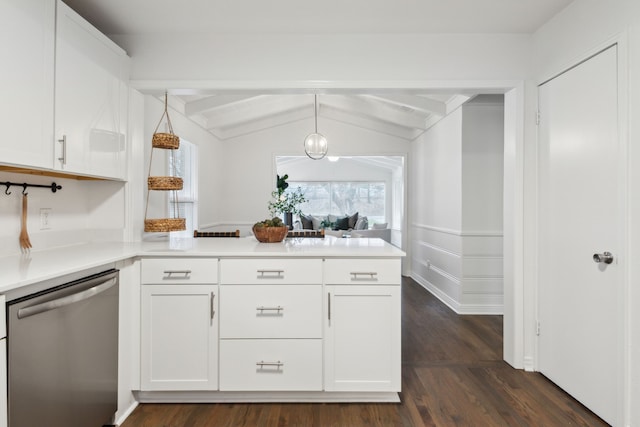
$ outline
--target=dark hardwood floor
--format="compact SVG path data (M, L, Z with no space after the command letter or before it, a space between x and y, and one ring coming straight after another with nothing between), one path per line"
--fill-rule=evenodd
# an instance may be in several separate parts
M502 316L458 316L414 281L404 278L403 283L403 362L401 404L141 404L121 427L167 427L316 426L320 427L331 426L357 427L362 426L477 426L607 426L604 422L540 374L515 370L502 360Z

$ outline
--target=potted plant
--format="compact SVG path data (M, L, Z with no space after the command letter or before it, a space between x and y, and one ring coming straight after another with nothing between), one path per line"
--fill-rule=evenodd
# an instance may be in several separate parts
M307 201L300 187L293 191L286 192L286 190L290 185L285 181L288 179L288 175L286 174L282 176L277 176L277 189L272 192L272 200L268 203L268 208L271 216L274 217L282 213L285 219L285 223L291 230L293 227L293 215L300 215L301 211L299 205Z
M292 225L292 220L293 214L301 214L299 205L306 201L301 189L299 186L294 192L285 192L289 185L286 181L289 177L286 174L281 177L277 175L277 190L272 192L272 199L268 204L268 210L273 219L266 219L253 225L253 232L258 241L265 243L271 243L283 241ZM280 217L276 216L283 213L287 223L285 224Z

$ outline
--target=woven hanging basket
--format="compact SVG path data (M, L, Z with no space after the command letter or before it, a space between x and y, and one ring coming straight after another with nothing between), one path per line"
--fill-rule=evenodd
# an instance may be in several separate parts
M186 230L186 219L182 218L163 218L159 219L145 219L145 223L144 232L163 232L182 231Z
M283 241L289 231L288 226L274 227L259 227L253 226L253 232L256 238L259 242L266 243L274 243Z
M165 149L178 149L180 145L180 138L176 135L172 133L154 133L152 139L152 147L156 148Z
M183 189L183 179L179 177L167 176L149 176L148 179L148 190L174 191L178 191Z

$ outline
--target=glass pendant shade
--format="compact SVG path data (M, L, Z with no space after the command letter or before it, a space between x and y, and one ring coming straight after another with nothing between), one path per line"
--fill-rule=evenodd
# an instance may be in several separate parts
M305 138L304 142L305 152L308 157L314 160L318 160L324 158L328 151L328 143L326 137L318 132L317 119L318 119L317 106L318 108L317 99L317 95L314 95L314 110L315 128L315 132L310 134Z
M306 137L304 142L305 152L310 159L318 160L324 158L328 151L328 145L327 140L322 134L316 133L311 133Z

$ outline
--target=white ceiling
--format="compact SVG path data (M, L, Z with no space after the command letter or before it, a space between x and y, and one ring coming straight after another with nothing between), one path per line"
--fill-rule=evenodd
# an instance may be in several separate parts
M186 32L250 34L270 33L303 34L424 33L532 33L573 0L64 0L67 4L107 34L173 33Z
M574 0L268 0L63 0L71 7L106 34L206 33L257 34L327 34L344 33L348 34L453 33L532 33ZM413 140L447 114L474 97L474 93L424 94L373 94L334 93L318 95L318 116L342 122L409 140ZM171 104L222 140L313 117L314 113L313 94L216 94L183 88L187 91L175 92L171 97Z

